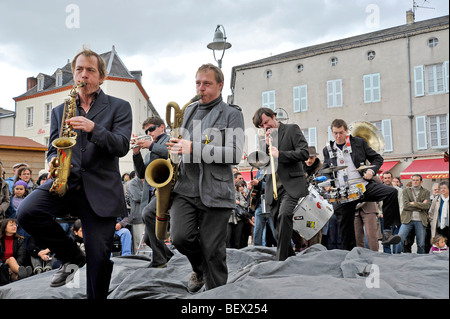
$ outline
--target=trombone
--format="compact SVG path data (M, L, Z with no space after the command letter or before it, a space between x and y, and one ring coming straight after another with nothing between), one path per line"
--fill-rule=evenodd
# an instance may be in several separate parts
M272 146L272 136L270 130L267 137L269 141L269 156L264 152L257 150L249 154L247 158L249 165L255 168L259 169L268 166L270 161L271 172L272 176L273 190L273 196L274 200L278 200L277 190L275 170L275 165L272 152L271 150ZM264 136L265 134L263 129L258 129L257 136Z

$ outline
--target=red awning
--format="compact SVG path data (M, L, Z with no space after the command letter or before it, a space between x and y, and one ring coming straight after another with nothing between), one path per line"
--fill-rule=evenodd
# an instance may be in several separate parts
M444 161L444 158L437 158L435 159L426 159L414 160L411 165L406 168L401 174L401 179L410 179L412 175L416 174L420 174L423 179L436 179L449 178L449 164Z
M250 171L242 171L240 172L245 181L248 182L251 180L251 175ZM255 170L254 169L253 174L254 179L257 173L257 170Z
M380 175L384 172L389 171L398 163L400 162L398 161L390 161L386 162L386 160L380 168L377 174Z

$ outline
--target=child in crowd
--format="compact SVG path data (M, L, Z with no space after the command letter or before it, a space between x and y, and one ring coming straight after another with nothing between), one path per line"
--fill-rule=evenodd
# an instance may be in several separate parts
M432 246L429 253L432 254L444 252L449 250L448 246L446 244L446 238L439 234L432 238L431 242Z
M13 189L13 191L11 195L10 203L10 207L6 213L6 217L9 218L16 218L16 215L17 209L22 200L29 194L28 188L28 184L25 181L19 180L14 184Z

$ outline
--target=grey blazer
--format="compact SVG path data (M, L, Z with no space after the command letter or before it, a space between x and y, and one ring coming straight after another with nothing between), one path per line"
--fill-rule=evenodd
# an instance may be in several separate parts
M193 163L198 163L200 172L199 177L200 193L200 197L203 204L208 207L235 208L235 193L234 180L232 170L232 166L238 164L242 158L244 142L244 121L241 109L237 106L228 104L222 101L218 105L214 106L210 112L204 117L201 123L201 133L194 130L192 147L193 153L190 159ZM199 102L192 104L186 108L181 129L186 128L192 116L198 107ZM180 170L178 174L183 174Z

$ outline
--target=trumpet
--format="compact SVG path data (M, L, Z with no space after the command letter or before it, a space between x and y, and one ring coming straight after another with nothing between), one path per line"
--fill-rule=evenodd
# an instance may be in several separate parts
M130 144L130 149L135 149L133 148L141 147L135 143L138 141L141 140L148 140L153 141L153 140L152 136L148 135L142 135L140 136L131 138L132 142Z

